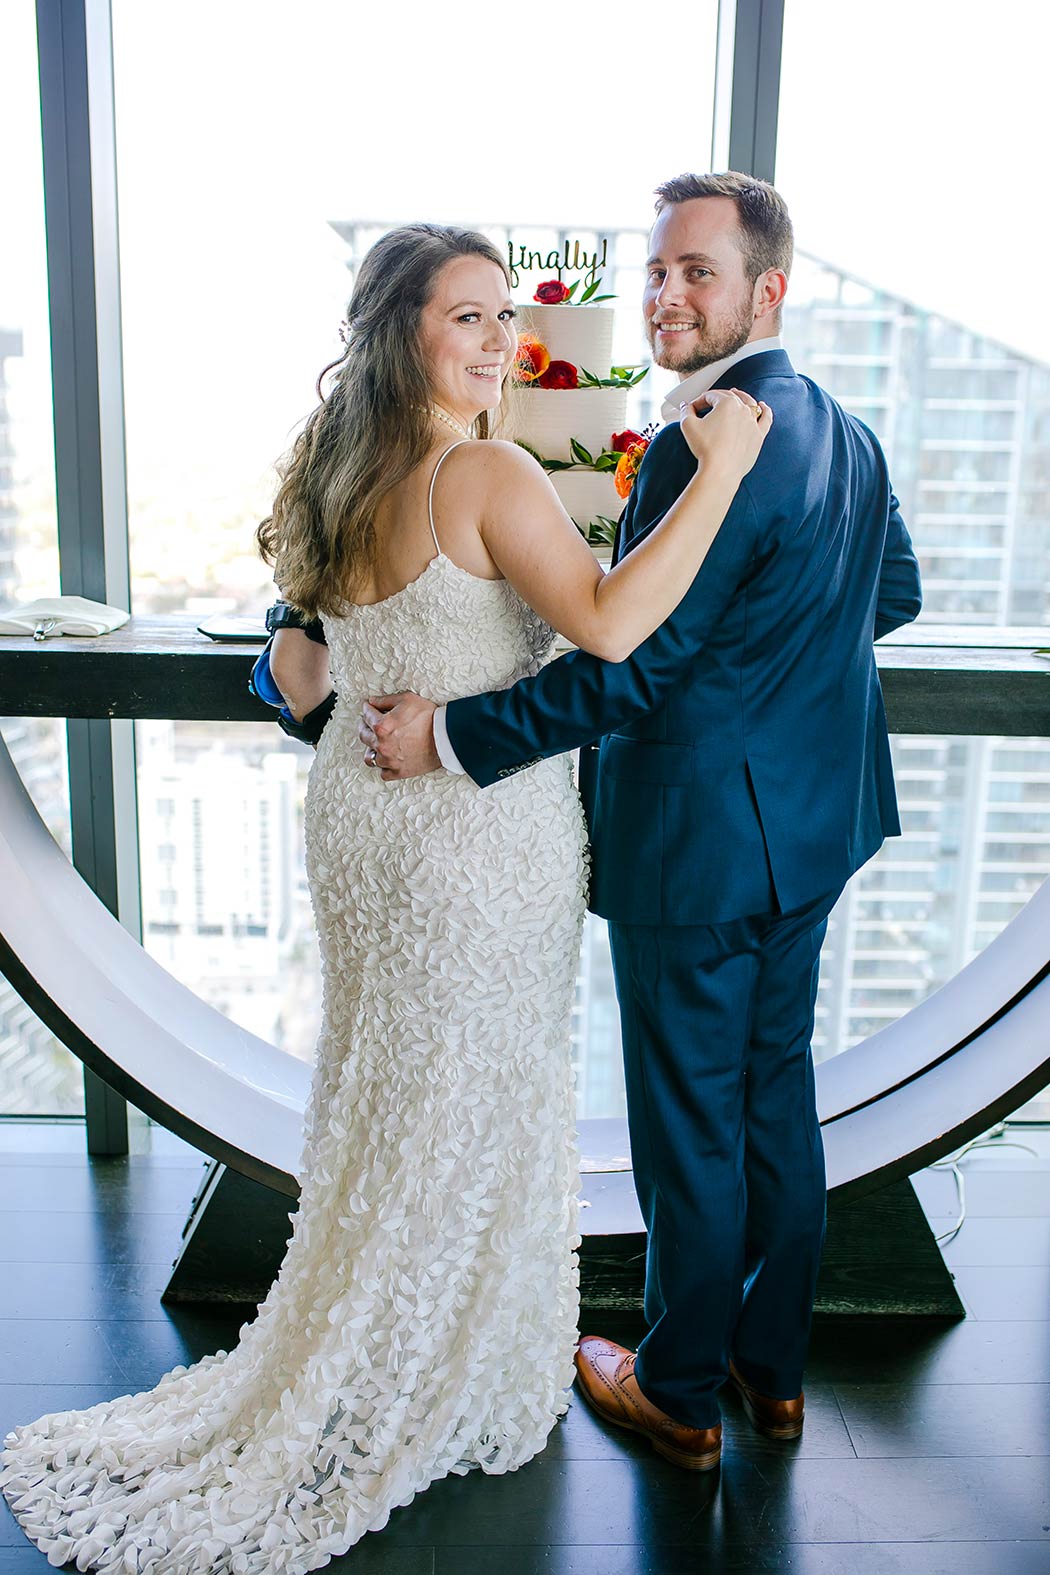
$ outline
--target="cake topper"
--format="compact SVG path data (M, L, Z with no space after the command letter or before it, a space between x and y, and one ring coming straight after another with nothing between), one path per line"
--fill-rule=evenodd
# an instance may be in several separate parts
M594 300L594 294L601 281L601 272L608 264L608 241L604 238L599 246L589 253L578 240L570 241L567 237L561 249L552 249L547 252L529 249L526 245L508 242L508 269L512 285L515 289L521 285L521 273L536 270L555 273L560 282L563 273L580 273L583 277L584 290L579 303ZM582 280L576 279L562 300L570 300ZM560 304L552 299L542 304Z

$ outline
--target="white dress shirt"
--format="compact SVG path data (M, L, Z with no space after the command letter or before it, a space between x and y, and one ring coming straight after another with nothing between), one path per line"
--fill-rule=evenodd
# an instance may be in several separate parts
M666 423L679 420L681 403L697 400L736 363L750 356L767 351L784 348L779 334L748 341L732 354L706 366L684 379L665 398L661 407L661 417ZM442 765L448 771L459 774L466 774L452 746L448 734L445 714L446 708L442 706L435 711L433 722L433 733L435 746Z
M661 417L666 422L678 421L680 414L681 403L696 400L710 389L732 366L749 356L771 350L783 348L782 339L778 334L754 340L750 340L734 353L704 367L687 377L669 392L661 407Z

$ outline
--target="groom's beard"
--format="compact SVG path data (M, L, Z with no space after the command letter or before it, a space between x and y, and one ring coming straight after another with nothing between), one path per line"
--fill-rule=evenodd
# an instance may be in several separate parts
M681 347L671 344L657 352L655 340L656 328L651 319L646 325L649 342L657 364L684 377L737 352L748 342L754 325L754 312L750 295L740 302L739 308L730 321L721 323L716 327L702 320L698 329L694 333L684 336L690 343Z

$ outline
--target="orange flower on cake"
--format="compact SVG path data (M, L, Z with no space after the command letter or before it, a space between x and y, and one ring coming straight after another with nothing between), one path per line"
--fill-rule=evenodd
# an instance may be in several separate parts
M633 442L622 452L614 473L614 482L618 496L625 501L630 495L639 469L651 439L642 437Z
M518 348L513 373L515 380L521 383L530 384L543 375L551 365L551 358L546 346L534 335L522 332L518 339Z

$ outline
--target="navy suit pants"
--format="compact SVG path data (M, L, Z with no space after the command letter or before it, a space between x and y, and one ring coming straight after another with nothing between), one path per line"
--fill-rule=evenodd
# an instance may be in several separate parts
M639 1347L635 1372L643 1393L675 1420L704 1429L719 1421L718 1391L727 1378L729 1357L759 1392L793 1399L801 1390L827 1213L824 1153L817 1117L811 1045L820 951L836 892L799 910L705 926L664 927L609 923L612 957L622 1020L629 1127L636 1189L648 1233L645 1304L648 1332Z

